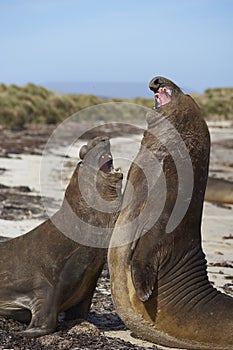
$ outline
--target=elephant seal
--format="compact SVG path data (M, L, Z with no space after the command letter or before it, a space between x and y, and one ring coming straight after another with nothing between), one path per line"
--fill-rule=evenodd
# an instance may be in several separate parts
M76 167L66 190L63 202L60 209L48 220L24 235L0 243L0 315L9 318L30 323L28 327L22 334L31 337L41 336L53 332L56 327L57 319L59 312L65 312L68 318L87 318L92 298L97 281L107 257L107 248L88 246L79 243L70 237L74 238L78 235L84 236L88 234L88 227L93 235L98 227L111 233L121 204L121 191L122 173L114 170L112 156L110 150L110 143L108 137L97 137L81 148L80 153L81 162ZM106 200L111 211L106 212L97 210L89 206L85 199L94 194L93 193L94 184L98 185L99 197L94 198L97 204L101 197ZM65 228L61 233L59 227ZM79 183L82 179L82 189ZM79 232L84 227L86 231ZM86 193L87 197L85 198L82 193Z
M233 204L233 182L228 180L209 177L208 179L206 191L205 196L205 200L211 202L219 202L224 203Z
M10 237L0 236L0 243L6 241L10 239Z
M149 87L155 94L156 106L147 115L148 127L144 134L139 152L129 170L128 179L124 193L121 212L116 222L110 243L108 258L111 280L112 297L118 314L129 328L139 336L149 341L166 346L189 349L233 350L233 298L216 290L208 280L206 262L201 243L201 225L204 196L208 175L210 140L208 129L198 106L190 96L184 94L179 87L164 77L155 77L150 83ZM176 218L183 209L182 215L172 226L169 222L178 203ZM189 156L191 161L191 168L187 167ZM182 142L188 152L182 151ZM184 199L177 203L178 196ZM186 209L181 207L187 202ZM179 174L180 165L183 172ZM155 181L151 181L154 175ZM144 210L147 205L148 211Z

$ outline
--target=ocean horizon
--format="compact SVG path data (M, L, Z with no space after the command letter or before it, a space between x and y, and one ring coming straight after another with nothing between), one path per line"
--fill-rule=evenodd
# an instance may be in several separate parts
M149 82L144 83L138 82L49 82L41 84L51 90L57 93L64 94L90 94L98 96L104 98L126 98L130 99L139 97L146 98L153 98L153 92L149 90L148 84ZM185 93L189 93L193 92L192 89L183 89Z

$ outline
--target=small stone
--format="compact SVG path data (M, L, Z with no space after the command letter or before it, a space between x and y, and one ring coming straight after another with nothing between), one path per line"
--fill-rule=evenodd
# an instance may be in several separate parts
M69 335L78 335L83 334L87 335L96 336L100 335L100 331L99 330L94 324L84 321L79 324L76 325L70 329L67 333Z
M215 251L214 254L221 255L225 255L223 253L219 251Z

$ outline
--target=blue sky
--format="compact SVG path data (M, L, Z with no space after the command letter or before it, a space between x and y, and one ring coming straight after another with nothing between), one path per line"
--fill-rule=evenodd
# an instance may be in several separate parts
M233 0L159 0L24 0L0 0L0 81L8 84L13 83L21 85L31 82L38 84L44 84L48 82L147 82L155 75L162 75L173 80L182 87L201 92L206 88L222 86L233 87Z

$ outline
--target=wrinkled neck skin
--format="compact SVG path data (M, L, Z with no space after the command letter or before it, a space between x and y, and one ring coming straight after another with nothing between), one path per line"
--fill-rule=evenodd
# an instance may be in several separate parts
M56 224L60 227L61 231L71 238L76 237L76 234L84 235L86 231L93 236L93 246L103 246L107 247L109 239L120 210L122 196L121 192L122 178L122 173L105 173L101 171L97 171L93 168L89 166L81 167L83 168L77 167L72 176L69 184L66 190L64 200L60 209L53 219ZM94 238L101 231L104 231L103 235L105 236L106 242L94 242Z
M121 189L122 187L122 175L120 174L105 173L101 171L98 171L96 178L96 185L97 191L99 194L101 198L105 199L110 206L112 206L112 209L117 211L120 209L122 197Z
M104 209L104 203L110 207L108 209L113 213L118 212L121 202L121 186L122 174L114 173L115 174L99 171L89 166L84 168L77 168L72 177L69 185L66 190L65 197L68 202L72 207L76 214L79 214L81 210L80 207L88 207L88 210L90 210L89 217L91 218L92 214L92 210L95 208L101 210L103 214L105 213ZM103 200L103 204L97 204ZM93 203L93 208L91 207L91 203Z

